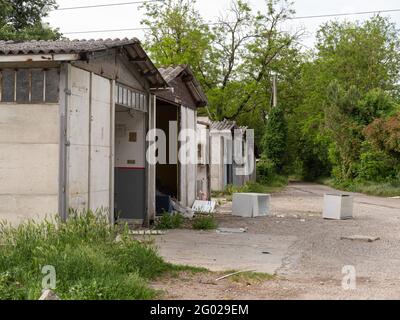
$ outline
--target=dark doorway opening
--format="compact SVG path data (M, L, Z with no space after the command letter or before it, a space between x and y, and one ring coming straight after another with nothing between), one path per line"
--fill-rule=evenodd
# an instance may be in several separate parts
M164 132L166 136L166 155L167 164L162 164L158 163L156 166L156 207L157 215L172 211L170 199L179 200L179 166L177 162L177 155L174 157L170 152L170 150L174 150L178 151L179 112L179 108L175 105L163 101L157 100L156 127ZM176 130L170 130L170 123L174 121L177 125L175 126Z

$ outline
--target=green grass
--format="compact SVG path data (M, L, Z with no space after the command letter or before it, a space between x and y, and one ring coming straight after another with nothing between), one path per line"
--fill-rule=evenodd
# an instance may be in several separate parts
M139 242L129 236L127 228L120 234L116 228L108 224L106 216L99 213L74 213L65 224L59 221L47 221L40 223L28 222L17 227L13 227L3 223L0 227L0 300L35 300L40 297L42 289L42 280L44 276L41 272L43 266L54 266L56 273L56 287L55 292L61 299L70 300L121 300L152 299L157 298L158 293L149 287L148 282L166 274L183 271L200 272L200 269L182 266L176 266L166 263L158 254L152 245ZM114 241L119 233L122 241Z
M194 230L213 230L217 229L218 225L216 220L214 216L210 215L198 215L200 216L196 216L193 221L192 226Z
M234 193L274 193L282 191L288 184L288 178L283 176L276 176L273 180L269 181L259 182L249 182L244 186L240 187L229 185L222 191L217 191L212 193L212 197L218 198L221 197L225 197L229 200Z
M160 230L181 229L185 221L184 217L182 215L178 214L174 214L174 215L168 213L164 213L159 219L156 223L156 228Z
M354 192L361 193L369 195L385 197L391 197L400 196L400 182L379 182L357 181L342 183L338 183L333 179L323 179L319 181L324 184L332 187L338 189L350 192Z

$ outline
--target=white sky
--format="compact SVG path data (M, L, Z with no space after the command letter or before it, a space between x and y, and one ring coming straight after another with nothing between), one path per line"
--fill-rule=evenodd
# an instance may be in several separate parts
M143 12L138 10L139 5L125 5L125 6L59 11L51 12L49 18L45 19L53 27L57 27L69 38L76 39L113 38L136 37L143 40L144 31L139 31L105 32L97 33L75 34L67 34L68 32L94 30L115 29L125 29L141 27L140 21L143 16ZM296 12L295 16L302 16L363 11L370 11L392 9L400 9L400 4L399 0L383 0L379 1L373 0L294 0L294 5L293 7ZM334 18L314 18L312 19L300 20L292 21L283 27L287 30L296 30L302 27L306 29L307 35L303 38L302 43L309 47L313 46L315 33L319 25ZM200 12L207 21L216 21L219 14L223 12L229 5L232 0L197 0L197 6ZM133 0L57 0L59 7L68 7L98 4L128 2ZM265 5L265 0L250 0L251 5L254 10L261 10ZM342 20L346 19L354 21L365 19L373 15L358 15L338 18L334 19ZM381 14L390 16L400 29L400 12Z

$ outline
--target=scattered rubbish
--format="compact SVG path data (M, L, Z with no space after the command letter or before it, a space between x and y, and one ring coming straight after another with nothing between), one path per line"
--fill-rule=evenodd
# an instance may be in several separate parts
M380 240L380 237L363 236L359 235L353 235L355 236L351 236L341 237L341 240L361 241L368 242L374 242Z
M46 289L48 290L43 290L41 297L40 296L39 300L43 300L52 301L60 300L60 299L52 290Z
M195 211L189 208L186 208L181 205L178 203L172 200L171 199L171 204L174 210L179 213L183 215L185 218L192 219L194 218Z
M272 254L269 252L262 252L262 254L268 255Z
M218 233L225 233L232 234L239 233L243 233L247 232L248 229L246 228L219 228L215 231Z
M285 216L283 215L277 215L277 218L285 218Z
M129 234L132 235L163 235L167 234L163 231L159 230L132 230L134 231L129 231Z
M216 279L215 281L219 281L225 279L229 277L243 273L249 272L253 272L256 270L251 269L253 270L244 270L232 273L229 274L222 277Z
M193 205L192 209L194 212L205 213L210 214L215 212L216 202L214 201L204 201L196 200Z

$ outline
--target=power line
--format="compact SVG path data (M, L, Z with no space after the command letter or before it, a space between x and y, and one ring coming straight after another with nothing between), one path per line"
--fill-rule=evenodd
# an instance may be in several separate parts
M302 16L289 18L287 18L291 20L306 19L318 18L329 17L333 17L346 16L355 15L372 14L379 13L383 13L400 12L400 9L387 9L389 10L369 11L356 12L348 13L326 14L322 15L318 15Z
M145 1L141 1L125 2L110 4L112 3L106 4L89 5L83 6L67 7L63 7L54 9L54 11L64 11L68 10L87 9L104 7L121 6L138 4L142 4L156 2L162 2L165 0L147 0Z
M318 15L302 16L287 18L290 20L311 19L315 18L334 17L344 16L357 15L369 14L382 13L387 13L400 12L400 9L389 9L387 10L366 11L360 12L344 13L330 14ZM151 30L147 27L137 27L135 28L115 29L93 30L84 31L66 32L62 34L77 34L98 33L113 32L134 31L138 31ZM142 1L142 3L147 2L158 2L163 0L151 0L147 1ZM205 24L209 26L220 24L217 22L212 23Z

